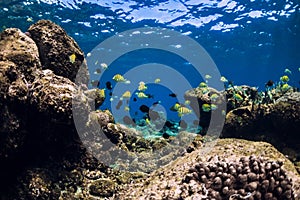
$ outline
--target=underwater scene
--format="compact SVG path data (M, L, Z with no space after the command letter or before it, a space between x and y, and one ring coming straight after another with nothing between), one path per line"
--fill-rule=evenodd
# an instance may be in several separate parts
M140 0L0 0L0 200L21 199L90 199L120 199L237 200L241 199L256 200L300 200L300 2L296 0Z

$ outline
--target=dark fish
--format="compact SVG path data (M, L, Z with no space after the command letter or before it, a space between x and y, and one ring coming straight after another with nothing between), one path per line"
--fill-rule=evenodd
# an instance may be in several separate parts
M136 102L137 100L137 98L134 98L133 101Z
M110 90L112 89L112 85L110 81L107 81L106 84L106 88Z
M234 82L230 80L228 82L228 86L230 87L234 87Z
M274 82L271 80L270 80L264 85L270 87L274 85Z
M112 96L113 95L112 92L109 92L109 96Z
M101 72L101 69L99 68L97 68L95 72L98 74L102 73Z
M92 80L91 83L92 86L95 87L99 87L99 83L101 83L97 80Z
M165 124L165 126L169 128L173 127L173 125L170 121L166 121Z
M148 113L150 109L149 108L149 107L145 105L141 105L139 109L140 109L140 111L144 113Z
M121 100L120 100L116 106L116 109L119 110L123 103Z
M178 96L174 93L169 94L170 97L174 97L174 98Z
M157 101L152 104L154 106L156 106L156 105L161 103L161 101Z
M146 94L147 97L148 95L148 98L154 98L154 95L150 94Z

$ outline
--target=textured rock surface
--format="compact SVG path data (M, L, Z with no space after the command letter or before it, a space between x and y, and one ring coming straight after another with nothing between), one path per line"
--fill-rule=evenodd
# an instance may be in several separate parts
M129 185L117 198L122 199L214 199L226 199L235 194L243 197L247 196L247 192L251 192L251 197L248 199L261 199L252 197L262 195L278 195L279 191L278 184L282 183L280 187L284 186L286 192L284 198L282 189L282 199L298 199L300 194L299 185L300 178L291 162L269 144L262 142L253 142L235 139L224 139L219 141L213 148L212 151L204 153L199 149L185 156L180 158L166 166L153 172L150 177L137 183ZM275 176L274 188L276 185L278 189L272 188L263 189L265 182L269 179L273 180ZM279 178L281 182L277 182Z
M292 148L295 153L294 158L295 159L300 157L300 137L299 133L300 125L300 92L285 93L287 94L276 100L275 104L239 107L229 112L226 117L225 125L223 130L222 137L233 137L254 140L263 140L272 143L276 147L282 150L286 147Z
M59 26L52 22L48 20L41 20L31 26L28 30L32 38L36 43L38 47L40 55L41 62L43 66L43 69L50 69L57 75L65 77L73 81L75 80L77 72L84 63L84 54L74 40L74 39L67 35L65 31ZM69 57L74 54L75 58L74 63Z

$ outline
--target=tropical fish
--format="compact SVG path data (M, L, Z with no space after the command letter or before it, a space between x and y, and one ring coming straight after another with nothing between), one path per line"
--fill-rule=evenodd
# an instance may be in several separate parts
M154 106L156 106L156 105L161 103L161 101L157 101L152 104Z
M92 55L89 51L89 53L87 53L87 57L90 57Z
M116 106L116 109L119 110L123 103L121 99Z
M184 104L186 105L190 105L191 101L190 103L190 100L186 100Z
M228 82L228 80L223 76L221 76L220 81L226 83L224 82Z
M222 115L226 116L224 115L226 115L226 111L224 110L222 110Z
M114 75L112 79L117 82L122 82L126 84L130 84L131 82L123 77L123 76L119 74L115 74L117 75Z
M287 82L289 81L289 77L286 75L285 75L281 77L280 78L281 81L286 83Z
M149 107L145 105L141 105L139 108L140 111L144 113L148 113L150 109Z
M205 77L205 79L211 79L212 77L210 75L206 74Z
M112 96L110 99L111 103L114 99Z
M73 64L74 63L76 59L76 56L73 52L73 54L69 56L69 61Z
M158 78L156 78L154 82L156 83L160 83L162 81Z
M172 111L178 111L181 106L181 104L177 103L176 103L169 109Z
M115 75L114 75L112 79L117 82L125 82L126 80L121 74L117 74Z
M239 94L235 93L233 96L235 100L240 101L244 100L243 99L243 97Z
M284 73L291 74L292 74L291 69L290 71L287 67L284 71Z
M270 80L264 85L267 87L272 87L274 84L275 83L271 80Z
M99 68L97 68L94 73L95 74L101 74L101 69Z
M31 17L29 17L25 20L28 22L33 22L33 18Z
M129 91L125 91L122 96L122 98L130 98L131 96L131 92Z
M137 98L133 98L133 101L136 102L137 100Z
M104 71L105 70L109 67L108 66L106 63L101 63L100 65Z
M219 96L217 96L219 95L215 93L211 95L210 98L213 102L214 101L217 100Z
M180 117L186 114L189 114L193 111L187 108L188 107L181 106L180 108L179 106L178 112L177 110L178 114L179 118Z
M149 118L147 118L146 117L145 122L148 126L150 123L150 122Z
M291 87L286 83L282 85L281 88L283 91L286 91Z
M106 88L110 90L112 89L112 85L110 81L107 81L106 84Z
M125 106L124 109L124 111L130 111L130 110L129 106Z
M142 98L148 98L148 97L145 93L141 92L138 92L137 94L138 98L144 99Z
M211 111L211 105L210 104L206 104L206 103L202 105L202 110L205 112L207 112Z
M205 82L201 82L199 85L200 88L204 88L208 86L207 85Z
M170 97L174 97L174 98L178 96L174 93L169 94Z
M147 87L144 82L139 82L138 91L144 91L148 88Z
M213 104L211 104L210 108L211 106L211 110L216 110L217 109L217 105Z

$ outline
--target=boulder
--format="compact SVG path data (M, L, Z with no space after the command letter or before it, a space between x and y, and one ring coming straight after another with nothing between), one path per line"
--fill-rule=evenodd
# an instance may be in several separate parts
M67 35L63 28L59 26L51 21L47 20L41 20L36 23L30 26L28 30L30 36L35 42L37 44L43 69L49 69L53 71L57 75L62 76L69 79L74 82L76 78L77 73L80 67L86 67L85 63L84 54L77 44L74 39Z

